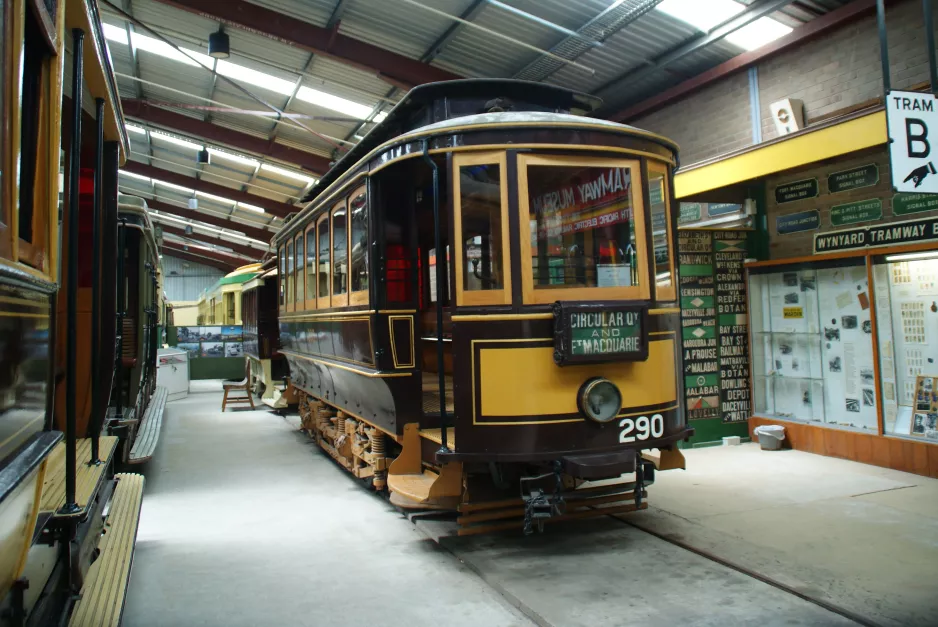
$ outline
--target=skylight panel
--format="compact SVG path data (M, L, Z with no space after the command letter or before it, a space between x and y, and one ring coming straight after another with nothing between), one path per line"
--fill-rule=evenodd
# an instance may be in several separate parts
M241 202L237 202L237 208L261 214L265 213L264 209L256 206Z
M768 17L762 17L726 37L726 40L748 51L754 50L766 44L792 32L792 28Z
M196 192L192 189L166 182L154 179L153 182L161 186L174 190L185 193L189 195L192 195Z
M373 120L375 123L379 123L383 121L387 118L387 113L385 112L381 112L376 115Z
M106 23L102 23L103 31L106 39L124 45L128 45L126 28Z
M297 98L306 102L332 110L359 119L365 119L372 113L372 108L341 97L307 87L301 87L297 93Z
M119 173L120 175L139 180L145 181L149 184L152 180L148 177L124 170L120 170Z
M175 137L158 131L150 131L151 138L157 138L192 150L199 151L203 149L202 145Z
M219 60L216 70L221 75L269 90L284 95L288 96L292 94L295 86L295 81L290 81L278 78L265 73L232 63L228 61Z
M217 157L231 161L251 166L256 168L259 164L258 161L244 156L226 152L212 148L208 148L208 152L214 157Z
M262 164L261 169L285 177L290 178L308 183L312 183L317 182L315 178L311 177L295 172L267 164Z
M656 10L689 24L706 33L719 24L742 12L746 6L732 0L665 0L656 6Z
M132 124L125 124L125 127L128 132L140 134L146 134L146 129Z
M235 201L230 199L221 197L211 194L199 191L196 191L196 195L200 197L205 198L212 201L231 206L235 205L237 203Z

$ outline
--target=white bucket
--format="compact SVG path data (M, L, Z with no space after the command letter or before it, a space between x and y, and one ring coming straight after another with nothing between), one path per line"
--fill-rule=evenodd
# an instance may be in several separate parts
M763 425L755 428L754 433L758 439L762 450L779 450L781 447L781 443L785 438L785 430L784 426L778 425Z

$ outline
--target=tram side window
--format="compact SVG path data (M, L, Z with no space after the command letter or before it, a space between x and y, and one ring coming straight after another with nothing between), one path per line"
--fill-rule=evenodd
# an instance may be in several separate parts
M349 202L350 222L350 266L351 292L367 292L369 286L368 279L368 209L367 198L364 188L352 195ZM367 295L360 301L367 302Z
M638 246L632 201L633 178L630 168L610 167L530 165L527 172L529 221L527 227L530 233L532 274L534 290L593 287L619 287L638 286L641 281L638 265Z
M329 306L330 286L330 229L328 216L324 216L318 223L318 246L317 250L318 256L318 297L325 300L319 300L319 307Z
M311 225L306 232L306 297L307 301L315 301L317 289L316 284L316 263L315 259L316 241L316 232L315 225Z
M650 167L649 174L649 201L653 239L656 289L656 297L660 300L670 300L676 298L672 275L671 228L669 212L669 197L667 186L666 173Z
M348 247L347 228L347 211L344 205L333 210L332 226L333 232L333 283L332 292L334 296L344 294L348 291L347 258Z
M435 249L430 249L427 266L429 274L429 280L428 282L430 294L430 302L436 303L438 298L437 275L437 258ZM451 293L451 281L448 269L448 264L445 264L443 271L446 278L446 288L443 294L443 301L445 305L449 305L449 296ZM446 254L446 262L451 258L449 245L445 248Z
M498 164L465 165L459 168L460 186L462 249L462 289L466 291L499 290L504 288L504 266L507 260L502 259L503 240L500 168Z
M285 285L286 279L286 274L285 249L282 245L279 250L279 301L281 309L285 307L285 295L286 289Z
M294 251L293 242L292 240L287 243L287 250L286 255L287 259L286 266L287 283L286 300L288 306L294 304L294 288L295 284L294 279Z
M304 305L305 293L304 282L305 270L304 235L301 233L295 237L295 249L296 265L295 278L296 282L295 295L295 303L297 309L302 309Z

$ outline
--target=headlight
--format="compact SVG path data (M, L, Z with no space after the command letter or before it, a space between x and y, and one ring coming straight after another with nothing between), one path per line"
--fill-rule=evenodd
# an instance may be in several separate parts
M603 378L594 378L585 382L578 392L577 404L580 411L588 418L602 424L612 421L618 414L622 406L622 398L621 393L617 386L607 379Z

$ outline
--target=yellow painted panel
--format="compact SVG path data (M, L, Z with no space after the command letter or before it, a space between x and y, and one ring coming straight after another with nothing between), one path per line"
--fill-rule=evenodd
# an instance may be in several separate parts
M675 176L675 197L679 199L740 182L758 178L771 174L883 144L888 142L885 111L880 111L815 131L806 133L684 172L678 172Z
M644 362L623 362L559 367L553 362L553 347L521 348L485 348L480 351L481 389L481 416L533 416L577 413L576 394L583 383L591 377L602 376L616 383L623 395L624 407L643 406L677 401L677 389L673 339L650 341L648 359Z

